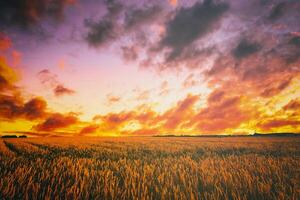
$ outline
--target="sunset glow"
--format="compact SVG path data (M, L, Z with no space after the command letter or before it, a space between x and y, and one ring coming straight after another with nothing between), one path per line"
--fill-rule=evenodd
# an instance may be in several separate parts
M178 135L219 134L240 134L293 132L300 133L300 2L296 1L229 0L225 1L182 1L178 0L150 1L87 0L41 1L26 0L20 6L13 3L2 3L0 10L0 134L5 135L9 134L37 136L140 136L174 134Z

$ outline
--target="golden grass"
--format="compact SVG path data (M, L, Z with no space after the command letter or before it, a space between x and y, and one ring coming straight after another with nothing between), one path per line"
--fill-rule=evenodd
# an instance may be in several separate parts
M238 199L290 199L295 200L300 199L300 138L177 138L84 138L36 138L0 140L0 199Z

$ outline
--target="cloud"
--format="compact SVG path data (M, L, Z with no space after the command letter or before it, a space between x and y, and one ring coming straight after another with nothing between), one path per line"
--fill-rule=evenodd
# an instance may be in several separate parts
M219 102L224 97L225 93L225 91L221 90L213 90L215 91L211 92L208 98L208 102Z
M277 20L278 19L284 15L287 10L287 7L288 3L286 2L281 2L276 5L274 6L273 7L270 14L268 18L273 21Z
M5 51L6 54L0 55L0 119L3 120L12 121L19 118L29 120L34 120L43 118L46 114L46 110L47 104L42 98L35 97L25 102L21 96L19 88L16 85L17 78L17 74L15 70L7 64L7 58L3 55L10 55L14 58L15 51L7 51L12 45L10 39L6 36L0 33L0 42L1 50Z
M16 119L23 119L30 120L43 119L46 115L46 111L47 103L42 99L37 97L32 99L25 103L23 101L20 97L16 96L9 96L1 95L0 98L0 118L4 119L5 120L12 121Z
M233 129L239 127L242 123L246 122L253 117L253 111L248 110L241 107L241 99L238 97L223 96L219 97L219 101L215 101L215 99L210 99L213 101L208 102L208 106L200 111L197 115L194 116L192 122L195 123L198 130L207 133L223 133L227 129Z
M17 74L11 67L11 66L8 65L6 57L0 55L0 92L8 91L12 92L16 91L17 87L16 87L15 83L17 80L18 79Z
M77 123L78 121L77 117L76 117L72 115L64 115L59 113L56 113L52 114L43 122L34 126L34 129L38 131L44 131L48 132L53 131L57 129L69 127L71 125L73 125Z
M237 46L232 52L233 56L234 56L239 59L246 57L260 50L261 48L261 46L257 43L252 43L245 39L242 39Z
M124 122L129 121L127 120L132 119L133 115L133 113L129 113L123 112L118 114L112 113L111 113L101 117L101 119L105 121L109 124L113 126L121 124Z
M273 129L285 127L293 127L295 128L299 126L300 125L300 121L299 120L285 119L274 119L258 124L258 127L264 130L265 131L269 131Z
M0 89L1 89L5 88L8 84L8 82L1 74L0 77Z
M136 100L140 101L144 100L149 99L151 91L149 90L136 90L137 94L136 96Z
M285 110L290 110L295 111L300 110L300 100L298 99L294 99L292 100L282 108Z
M263 90L260 94L260 95L264 97L268 97L273 96L279 93L289 86L290 82L291 84L291 79L286 79L288 80L283 80L277 83L274 83L274 85L269 87L265 87L267 88Z
M189 74L186 78L183 83L183 88L190 88L195 86L200 82L196 80L194 76L194 74L190 73L192 74Z
M86 19L88 20L85 20L85 25L88 29L88 32L85 38L89 45L95 47L99 47L104 44L113 40L117 38L117 31L115 31L115 27L114 22L109 19L105 19L97 22L91 21L90 19Z
M1 51L9 49L12 45L12 43L9 37L7 37L4 33L0 32L0 51Z
M148 136L159 135L160 132L159 129L154 129L156 128L151 129L147 129L148 128L144 129L140 129L132 131L122 133L125 134L126 136L126 134L130 135L139 136Z
M291 44L296 46L300 46L300 36L299 36L295 35L297 36L292 37L289 42Z
M104 1L106 8L107 13L100 19L98 20L94 20L90 18L84 20L84 24L87 29L87 32L85 36L85 39L89 45L96 48L111 42L118 38L120 33L119 26L117 20L120 13L122 12L123 8L123 4L117 1L113 0L106 0L108 1Z
M233 51L220 54L214 62L213 66L208 70L204 74L211 85L228 85L228 88L232 88L230 92L235 93L238 91L252 98L259 97L270 98L275 96L288 89L292 82L298 79L300 71L297 66L299 65L299 59L286 59L293 57L298 50L298 47L290 44L290 37L284 36L280 36L280 40L267 40L267 35L263 34L253 46L253 42L236 46L241 48L237 48ZM256 47L259 43L260 48ZM235 88L231 86L235 84Z
M109 105L116 103L121 101L121 97L117 96L114 96L110 94L108 94L106 98L107 98L107 101Z
M226 3L216 3L211 0L205 0L203 3L199 2L195 3L192 7L185 8L181 8L177 11L175 15L166 25L166 33L161 42L161 47L168 47L172 49L169 57L176 57L181 54L181 53L185 47L190 45L196 40L204 36L210 32L214 29L224 13L229 9L229 5Z
M187 117L193 115L193 107L198 100L199 100L199 96L197 95L188 95L185 99L177 103L177 104L174 108L167 111L163 114L162 118L166 119L166 121L164 125L164 128L173 130L177 128L185 121Z
M42 19L50 18L56 20L54 21L59 21L63 19L64 13L65 8L70 5L74 3L74 1L66 0L50 0L52 1L44 0L14 0L10 1L2 1L0 8L0 27L4 28L9 27L15 26L19 27L23 29L27 29L41 22Z
M66 87L58 80L58 76L57 75L52 73L50 70L46 69L42 70L37 74L37 75L41 83L47 87L48 87L52 88L53 92L56 97L59 97L65 95L71 95L75 94L75 90Z
M87 29L87 32L85 36L85 39L90 46L97 48L109 45L124 36L127 36L134 32L136 32L143 26L147 24L152 23L155 18L162 12L162 8L158 5L148 5L143 8L131 7L116 1L106 1L107 12L104 16L97 20L91 18L85 19L84 24ZM123 52L128 53L127 48L123 48Z
M49 87L55 87L59 84L58 77L57 75L52 73L51 71L47 69L42 69L44 70L39 71L37 75L41 83Z
M39 97L34 97L25 101L22 95L22 92L16 84L17 79L17 73L12 67L8 65L6 56L14 58L16 50L10 49L11 44L5 44L3 49L4 53L0 57L0 121L4 121L9 123L13 123L18 120L24 120L36 123L46 120L44 122L39 124L35 126L38 131L47 131L54 130L61 127L65 127L78 121L77 118L70 114L66 116L58 113L52 113L47 110L47 102L43 98ZM53 86L58 85L57 76L52 74L49 70L42 70L38 75L41 79L41 83ZM65 89L57 91L61 93L66 92L71 92ZM0 41L5 40L10 40L5 37L1 37ZM46 134L41 133L42 136ZM13 58L13 63L15 62Z
M144 25L148 23L153 21L161 12L162 11L162 7L158 5L152 5L150 6L146 6L146 7L142 9L138 8L133 8L126 11L125 15L125 19L124 26L126 30L128 30L137 29L139 26Z
M47 103L42 99L37 97L30 100L24 104L22 111L26 119L31 120L36 119L40 119L46 116L46 111Z
M13 120L22 115L22 104L21 100L14 97L5 96L1 96L0 103L0 115L2 119L11 120Z
M102 116L97 116L93 119L99 120L99 127L103 132L108 131L113 131L117 133L134 135L141 134L157 134L161 131L173 131L183 123L193 114L193 107L200 97L196 95L189 95L181 101L179 101L176 105L160 115L160 114L150 109L141 109L133 110L128 112L112 113ZM124 127L131 126L132 123L138 123L141 128L128 129L124 130Z
M75 91L71 89L67 88L60 84L61 85L57 85L54 89L53 91L56 96L69 95L71 95L75 93Z
M122 56L124 60L129 62L137 60L138 58L139 53L138 52L138 48L135 46L122 46L121 48L122 52Z
M162 96L166 95L170 93L169 85L168 81L163 81L160 86L159 91L159 95Z
M130 111L117 113L111 113L104 115L94 117L99 123L99 130L104 133L107 132L111 132L128 135L139 135L137 134L145 135L163 134L174 133L172 134L180 133L182 134L184 130L188 130L188 133L204 133L208 134L213 133L222 133L226 130L233 129L239 127L242 123L246 123L255 116L256 112L251 106L245 108L242 102L242 98L225 94L216 99L210 98L207 103L207 105L200 108L196 106L200 99L199 95L189 95L180 101L179 101L172 107L162 113L155 112L149 108L143 108L145 109L138 108ZM221 93L216 91L214 94Z
M81 129L79 135L81 136L89 134L95 133L99 127L98 125L89 125Z

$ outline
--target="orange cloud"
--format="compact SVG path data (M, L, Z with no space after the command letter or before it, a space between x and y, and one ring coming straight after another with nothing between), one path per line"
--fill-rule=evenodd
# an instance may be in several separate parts
M55 113L50 116L43 122L39 124L34 127L37 131L47 131L45 132L53 131L60 128L65 128L69 126L77 123L78 121L77 117L76 117L72 115L67 115L65 116L59 113Z
M187 132L192 134L197 133L223 133L225 130L239 127L241 123L249 121L256 113L249 108L244 108L241 98L234 96L232 97L222 93L219 89L211 94L208 101L207 106L198 110L195 106L200 98L198 95L188 95L182 100L178 102L175 106L160 114L150 109L143 109L145 110L138 109L126 112L112 113L102 116L97 116L93 119L99 120L99 130L106 132L114 132L127 135L151 135L172 133L173 134ZM132 128L124 130L124 127L132 127L132 123L137 125Z
M13 65L18 65L21 60L21 54L13 49L10 49L2 55L0 55L0 121L4 121L7 123L14 123L18 120L24 120L36 123L35 121L40 121L46 119L44 122L33 127L40 132L43 131L52 131L58 128L66 127L78 121L76 117L72 116L71 114L66 116L58 113L52 113L47 111L47 102L43 99L39 97L34 97L26 101L22 97L21 91L16 84L17 78L16 72L7 62L7 56L13 58ZM56 85L55 92L57 95L68 94L74 93L74 91L64 87L56 80L56 76L51 74L48 70L42 70L39 75L43 76L43 81L52 85ZM11 43L8 37L0 35L0 50L6 50L11 47ZM42 136L46 134L41 133Z
M12 42L11 41L4 33L0 32L0 49L1 51L9 49L12 45Z
M89 125L85 127L81 129L81 130L79 134L80 135L84 135L88 134L95 133L99 127L98 125Z
M139 129L134 131L128 132L127 134L134 135L145 136L149 135L147 136L158 135L160 132L160 130L156 128L150 129L147 128L143 129ZM127 132L125 132L122 134L126 134L126 133Z
M44 118L46 115L46 111L45 111L47 104L43 99L39 98L34 98L25 103L23 101L20 97L14 96L6 96L2 95L1 97L0 95L0 118L7 120L14 120L18 118L24 118L22 119L32 120Z
M19 98L12 96L13 97L1 95L0 102L0 115L2 119L10 120L14 120L16 118L21 116L22 114L22 102Z
M20 94L19 88L15 84L16 80L17 80L16 76L16 72L7 64L5 57L0 57L0 118L3 120L12 121L18 118L29 120L34 120L43 118L46 114L46 110L47 104L43 99L35 97L25 103ZM10 48L11 44L10 40L6 37L0 35L0 45L2 49ZM12 51L12 56L16 59L15 66L20 61L19 58L20 54L16 51Z
M179 102L173 107L161 114L159 114L154 111L150 109L144 110L143 111L139 110L117 113L110 113L104 116L96 116L94 120L100 120L100 124L99 127L101 127L103 131L114 131L118 132L122 134L150 134L169 133L175 131L179 131L187 127L189 128L193 126L194 124L198 124L198 120L196 118L203 115L196 115L199 113L194 108L199 99L199 95L187 95L186 98ZM139 125L137 129L122 131L121 128L133 122L137 122ZM233 102L231 99L225 102L217 108L229 106L229 107L237 101ZM211 119L213 116L213 111L210 111ZM233 124L227 124L226 128ZM202 110L203 114L205 110ZM193 131L197 131L194 128Z
M43 99L39 98L34 98L24 104L23 111L25 118L30 120L34 119L43 118L45 116L46 112L45 112L47 105L47 104Z
M6 58L0 55L0 92L5 91L3 90L10 91L15 91L17 87L16 88L15 83L17 79L17 75L15 71L8 65Z
M194 115L193 121L196 125L199 131L210 133L210 132L215 133L221 133L227 129L237 128L241 123L247 121L252 117L252 113L248 111L241 108L241 99L238 97L218 97L220 98L217 102L215 98L210 102L208 102L208 106L202 110L195 116Z
M166 121L164 125L164 128L168 129L172 129L171 130L176 128L189 116L193 115L193 107L195 103L199 100L199 96L195 95L188 95L185 99L177 103L176 107L165 112L162 118L166 119Z
M295 128L299 126L300 124L300 120L284 119L274 119L267 121L263 123L258 124L258 127L266 131L269 131L275 128L280 128L288 126L290 126Z
M283 107L284 110L294 110L292 111L300 110L300 100L298 99L295 99L291 100L288 104Z

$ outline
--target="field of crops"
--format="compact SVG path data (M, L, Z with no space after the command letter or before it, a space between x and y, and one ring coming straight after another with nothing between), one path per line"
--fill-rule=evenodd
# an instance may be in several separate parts
M92 138L85 137L75 138L44 138L0 139L0 199L288 199L295 200L300 199L300 137L286 138L267 138L263 137L251 138L244 137L220 138L158 138L154 137L134 138Z

